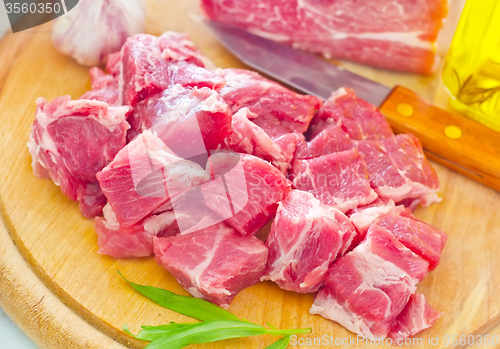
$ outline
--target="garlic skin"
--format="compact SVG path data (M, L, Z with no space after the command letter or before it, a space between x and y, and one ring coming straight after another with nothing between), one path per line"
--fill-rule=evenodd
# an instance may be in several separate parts
M56 19L52 27L53 32L52 39L55 46L59 51L74 58L78 63L88 66L94 66L104 64L109 53L118 52L128 36L143 32L144 28L146 5L144 0L80 0L78 4L66 14Z

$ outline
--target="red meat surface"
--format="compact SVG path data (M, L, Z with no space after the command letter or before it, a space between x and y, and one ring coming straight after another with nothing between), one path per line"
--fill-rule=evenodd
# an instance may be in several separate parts
M154 239L154 249L156 261L168 271L193 296L206 299L227 309L228 305L239 291L258 282L265 271L268 252L266 246L259 240L253 236L243 237L233 229L222 223L218 224L202 230L183 235L177 235L173 237Z
M350 1L304 0L267 0L245 1L217 0L202 0L202 8L209 18L236 26L272 40L286 43L298 48L323 54L326 58L336 58L345 59L377 67L400 71L429 74L434 70L436 61L434 43L447 11L447 2L443 0L418 0L414 1L400 0L388 3L372 0L360 2Z
M95 100L102 101L114 106L120 105L119 96L118 78L111 75L105 74L99 67L94 67L89 70L91 81L91 85L92 89L83 94L79 99Z
M322 204L309 193L293 189L280 204L269 235L266 241L269 251L268 265L264 279L276 282L281 288L291 291L306 293L317 291L321 284L330 264L337 258L343 255L350 246L354 238L357 234L355 228L344 214L333 207Z
M42 98L37 99L37 108L35 120L33 124L28 145L32 158L32 164L35 174L40 178L50 178L69 199L79 201L81 213L88 218L93 218L101 214L103 207L106 203L106 199L98 184L96 174L112 161L115 155L125 146L126 134L129 125L125 120L130 108L109 106L107 103L94 100L71 100L69 96L59 97L48 103Z

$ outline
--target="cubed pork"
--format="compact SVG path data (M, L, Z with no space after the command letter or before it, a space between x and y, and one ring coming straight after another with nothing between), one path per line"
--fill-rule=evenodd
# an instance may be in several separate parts
M251 155L223 151L212 155L209 159L209 167L207 171L211 173L212 180L202 185L202 192L207 205L243 236L254 235L268 222L274 217L279 202L283 200L290 189L290 183L283 174L269 163L261 159Z
M404 344L404 340L433 325L444 313L434 310L429 304L423 295L415 293L410 296L409 301L406 306L396 319L388 336L394 344L400 345Z
M370 186L368 179L368 172L366 164L355 149L334 153L310 159L301 159L295 160L292 169L293 187L297 189L303 190L311 193L324 204L333 205L342 212L346 212L351 209L368 204L377 199L377 195Z
M292 190L285 199L280 203L268 237L266 243L269 249L268 265L264 279L274 281L283 289L303 293L315 292L320 287L330 264L337 258L344 254L350 246L357 233L353 225L343 213L333 207L321 204L312 194L297 190Z
M373 226L368 230L366 238L358 246L335 262L330 268L325 277L324 285L315 298L313 305L310 310L310 314L319 314L342 325L352 332L372 340L383 340L388 335L396 318L403 310L416 289L416 284L426 275L428 268L428 262L407 248L397 240L393 234L379 226Z
M173 197L188 189L196 186L208 180L209 176L202 167L195 163L181 158L176 155L154 134L147 129L118 153L112 162L97 174L98 181L121 226L132 226L151 214L157 209L169 201Z
M81 213L88 218L93 218L100 215L103 207L106 203L106 199L100 188L95 174L104 168L126 144L126 133L129 126L125 119L130 108L110 106L106 103L94 100L71 100L69 96L58 97L48 104L44 98L37 99L37 108L35 120L32 126L28 147L32 157L32 164L34 172L39 178L51 178L56 185L60 186L63 193L72 200L79 201Z
M238 292L247 287L259 282L265 270L268 252L266 246L254 236L243 237L232 228L224 223L220 223L199 231L167 238L154 238L154 249L156 261L174 276L185 289L195 297L206 299L227 309L229 304Z
M94 67L89 70L91 81L91 87L92 89L84 93L79 99L95 100L102 101L114 106L120 104L119 98L118 81L118 77L111 75L105 74L99 67Z
M231 132L232 112L217 92L207 88L185 88L180 85L176 84L158 94L153 95L140 102L134 107L134 111L128 120L131 125L128 135L129 140L133 139L147 128L155 133L174 153L183 158L194 159L200 157L204 166L207 160L209 151L214 150Z

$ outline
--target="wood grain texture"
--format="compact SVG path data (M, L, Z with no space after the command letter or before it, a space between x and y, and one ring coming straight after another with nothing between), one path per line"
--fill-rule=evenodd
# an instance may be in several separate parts
M500 191L500 133L457 113L451 113L443 109L430 104L410 90L398 85L380 107L380 111L384 114L394 131L398 133L412 133L418 136L428 155L434 160L445 166L449 167L474 180ZM445 135L445 129L450 126L458 127L463 134L457 139L451 139ZM400 105L412 106L408 115L403 115L397 110Z
M41 96L49 100L66 93L77 99L90 86L87 69L57 52L52 46L49 33L37 33L23 46L9 70L0 98L0 208L11 237L24 258L47 287L81 318L103 333L134 349L145 345L127 336L120 328L126 322L134 333L143 325L157 325L172 321L189 321L189 319L158 306L135 292L119 278L116 268L132 281L168 289L176 293L187 294L177 282L151 258L119 260L97 254L97 240L92 221L84 219L79 213L77 204L64 197L57 186L49 181L37 179L32 173L30 157L26 145L35 110L35 100ZM426 296L431 305L446 313L433 327L416 336L423 339L424 348L444 348L443 340L436 346L427 345L428 336L460 335L481 331L492 331L500 313L500 212L500 194L443 167L434 164L442 183L442 203L416 212L418 217L447 232L449 239L442 257L442 263L419 284L418 291ZM307 314L314 297L280 290L274 283L265 282L246 289L236 296L229 309L235 315L263 325L268 321L279 328L312 327L313 333L303 338L320 338L325 335L335 338L348 338L351 333L333 322ZM197 8L197 1L156 0L148 3L147 33L158 34L166 30L187 31L202 51L219 67L245 67L230 54L207 32L188 19L187 14ZM386 72L346 63L351 70L381 82L394 81L415 91L441 106L445 106L446 98L440 87L439 77L420 77ZM200 348L263 348L276 338L262 336L196 346ZM85 346L82 341L70 347L57 339L60 333L72 334L78 329L77 320L68 317L68 328L52 327L50 318L44 322L54 336L54 343L42 347L64 348ZM30 278L27 271L13 269L4 259L0 257L0 270L17 272L19 281ZM13 315L23 302L8 304L12 299L2 296L2 304ZM30 312L21 312L17 318L24 322L36 321ZM99 347L101 337L88 336L88 347ZM13 291L22 299L26 290L21 287ZM323 346L313 345L307 348L319 348ZM15 248L7 244L6 250Z

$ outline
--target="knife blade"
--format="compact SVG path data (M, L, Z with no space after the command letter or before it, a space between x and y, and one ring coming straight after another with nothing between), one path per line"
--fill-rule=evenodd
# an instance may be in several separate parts
M318 96L326 99L337 89L343 87L352 88L359 97L377 106L396 133L413 133L419 138L428 157L433 160L478 182L500 191L500 134L464 116L451 113L427 102L412 91L401 86L391 88L360 76L328 62L310 53L258 36L236 27L199 17L195 19L205 24L224 46L245 64L304 93Z

